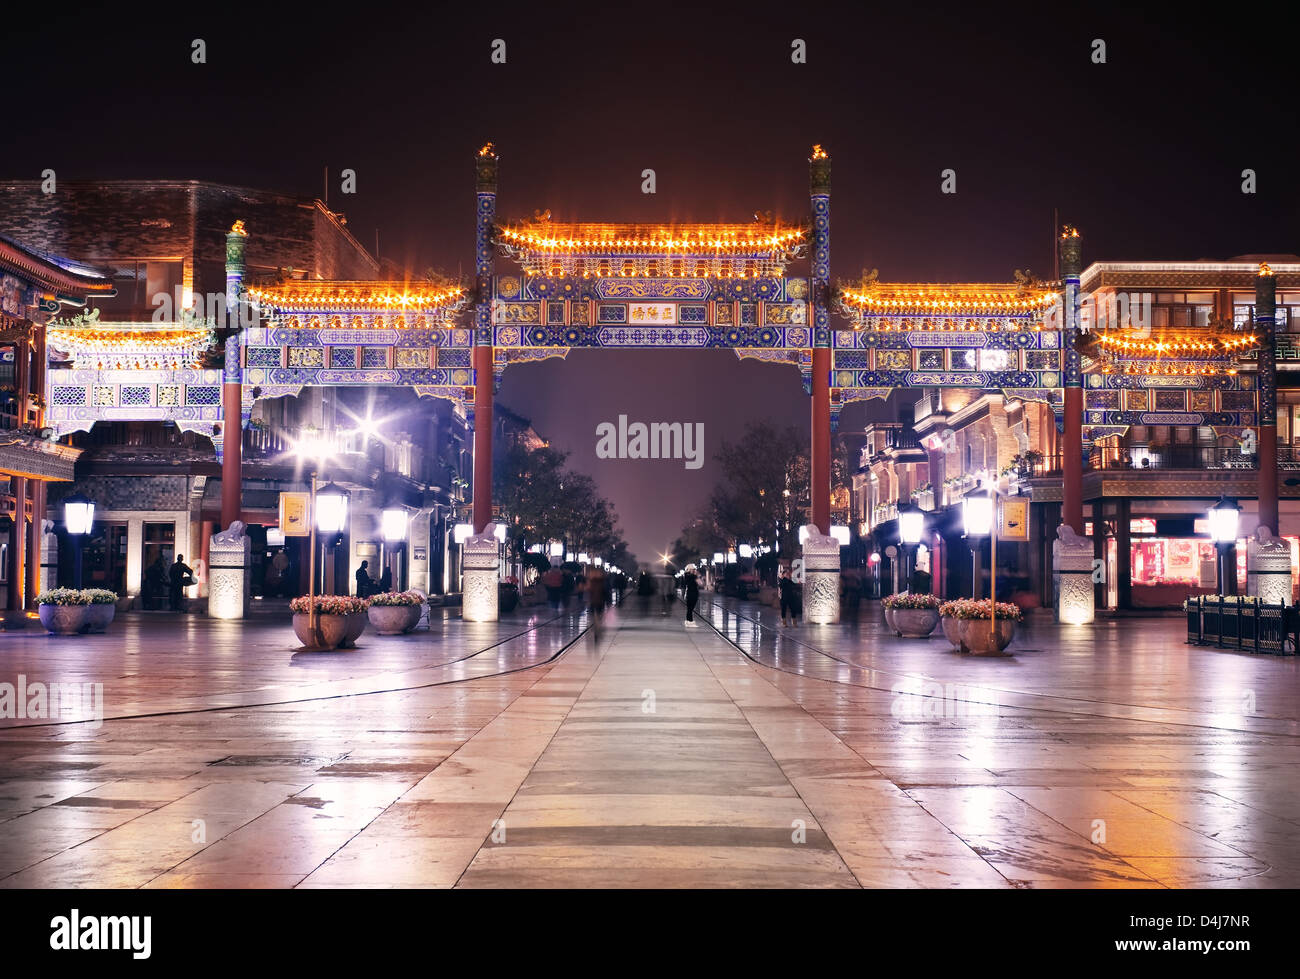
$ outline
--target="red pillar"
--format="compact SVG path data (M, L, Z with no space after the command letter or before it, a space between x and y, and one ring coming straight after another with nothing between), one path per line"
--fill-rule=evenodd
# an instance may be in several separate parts
M473 348L473 360L475 371L474 420L473 500L472 519L475 534L480 534L492 519L492 439L493 417L493 348L489 345L478 345Z
M1082 495L1082 437L1083 389L1076 387L1066 387L1064 391L1062 456L1063 464L1063 492L1062 523L1069 525L1081 537L1084 531Z
M25 564L26 527L25 516L26 510L27 480L21 476L11 476L11 485L15 503L7 553L8 600L7 605L8 610L21 610L24 606L24 588L23 575Z
M831 448L830 415L830 395L831 349L827 347L816 347L812 349L811 486L812 522L824 536L830 534Z
M45 517L46 501L46 482L32 479L29 484L29 491L32 507L32 518L28 528L28 540L25 583L28 608L35 608L35 600L41 589L40 575L42 566L43 526Z
M1063 285L1061 326L1064 363L1063 434L1062 452L1063 488L1062 523L1070 527L1081 536L1084 528L1082 505L1082 451L1083 381L1081 359L1076 347L1080 324L1081 240L1077 229L1067 225L1063 228L1058 244L1058 253Z
M223 441L221 519L222 528L228 529L233 521L240 519L241 503L242 428L241 424L242 398L241 385L238 380L232 382L228 380L223 384ZM234 343L234 337L227 342Z

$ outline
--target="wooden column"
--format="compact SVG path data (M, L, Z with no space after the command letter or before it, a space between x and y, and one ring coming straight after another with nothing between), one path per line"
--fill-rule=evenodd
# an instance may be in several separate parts
M241 354L243 317L242 306L244 292L245 248L248 235L238 220L226 236L226 326L229 331L226 340L222 395L223 419L222 431L223 435L221 522L223 529L229 529L233 522L240 519L242 492L242 359Z
M1255 314L1255 331L1260 343L1258 359L1258 388L1259 434L1257 442L1259 524L1268 528L1276 535L1281 535L1278 495L1277 417L1275 320L1276 278L1267 264L1261 264L1256 281Z
M492 518L493 375L491 346L480 345L473 348L473 360L476 377L474 397L474 430L472 520L475 535L481 533Z
M26 523L25 519L27 486L27 479L21 476L11 476L11 490L15 501L15 505L9 539L6 566L8 583L6 609L11 610L21 610L24 606L24 581L23 574L25 565L26 537ZM27 346L23 343L22 350Z
M830 534L831 452L830 399L831 349L817 346L812 351L811 461L811 488L812 522L822 534Z
M1062 523L1068 525L1079 535L1083 535L1082 480L1082 440L1083 398L1081 357L1076 348L1079 324L1080 279L1081 275L1081 243L1078 230L1066 225L1059 238L1059 257L1063 284L1061 328L1064 363L1063 378L1064 390L1062 448L1063 488Z
M812 341L811 389L812 401L811 436L811 521L824 536L830 534L831 450L830 386L833 363L829 306L830 296L829 263L830 232L829 221L830 186L830 159L820 146L814 146L810 160L810 205L812 217L811 242L811 281L810 286Z
M476 298L473 343L473 364L475 372L472 522L475 534L480 534L492 519L492 447L494 370L492 306L495 262L495 218L498 171L498 158L492 143L486 143L475 158L476 194Z
M47 483L32 479L29 483L29 495L31 503L31 520L28 526L28 537L25 574L24 576L27 607L35 608L35 599L42 589L40 577L42 565L42 553L44 533L43 528L46 506ZM48 582L52 588L57 582Z

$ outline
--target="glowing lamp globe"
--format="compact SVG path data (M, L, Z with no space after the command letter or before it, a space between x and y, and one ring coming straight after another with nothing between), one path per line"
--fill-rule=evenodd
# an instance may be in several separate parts
M898 526L900 539L903 544L910 545L918 545L924 536L925 512L915 505L910 503L898 508Z
M86 535L90 533L92 528L95 508L95 503L82 494L78 493L65 498L63 502L65 525L68 533L74 535Z
M386 542L393 543L404 541L407 533L407 512L401 508L388 508L383 511L381 519L383 537Z
M1223 544L1233 542L1237 539L1240 514L1240 507L1225 497L1208 510L1209 527L1212 540L1218 544Z
M969 537L983 537L991 534L993 523L993 511L994 499L988 490L978 489L965 494L962 500L962 514L965 534Z

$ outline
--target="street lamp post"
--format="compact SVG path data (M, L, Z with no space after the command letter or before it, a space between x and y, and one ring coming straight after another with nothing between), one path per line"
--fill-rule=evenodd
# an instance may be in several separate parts
M1210 533L1216 547L1218 572L1218 591L1220 595L1236 594L1236 573L1229 575L1227 565L1227 551L1237 541L1240 507L1233 501L1228 500L1225 496L1208 511Z
M391 569L393 555L389 552L404 553L400 546L406 541L408 525L408 510L401 506L391 506L383 510L381 517L382 532L385 548L385 565ZM398 591L402 590L400 586L405 577L406 563L403 559L400 574L394 574L394 583L393 590Z
M325 545L331 557L341 540L347 525L348 502L349 496L346 490L331 482L325 486L315 491L314 506L316 521L316 529L325 537ZM327 594L333 594L332 589L325 591L326 582L322 581L322 590ZM322 554L322 565L323 573L329 575L324 569L326 555Z
M83 588L83 553L85 537L92 531L95 503L83 494L77 493L63 499L65 525L68 535L74 538L75 546L75 580L77 589ZM16 521L14 526L22 526Z
M980 571L979 553L981 540L993 532L993 521L994 498L988 490L978 488L965 494L962 499L962 512L965 535L970 542L972 554L972 599L978 599ZM996 571L991 568L991 580Z
M918 547L924 534L925 518L925 510L910 502L898 508L898 526L900 541L904 549L904 579L910 592L911 573L915 570L915 561Z

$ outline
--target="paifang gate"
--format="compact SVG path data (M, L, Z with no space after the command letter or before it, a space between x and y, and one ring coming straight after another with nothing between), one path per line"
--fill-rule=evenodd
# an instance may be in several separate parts
M397 385L461 403L474 429L473 531L465 549L464 616L483 621L496 619L497 548L491 533L492 396L507 365L566 355L571 348L729 348L740 357L794 365L811 399L812 513L804 550L807 619L827 624L838 619L839 545L830 535L831 434L845 403L888 396L896 388L969 387L1051 405L1062 437L1063 523L1083 534L1082 463L1085 439L1170 414L1172 392L1182 391L1176 423L1236 430L1258 425L1261 449L1275 440L1272 273L1261 267L1250 344L1259 347L1257 372L1228 370L1246 337L1177 352L1129 339L1129 323L1086 320L1079 232L1067 227L1058 240L1061 280L947 284L831 283L830 158L818 145L811 154L809 211L792 222L652 225L497 221L498 153L490 142L475 154L476 271L472 283L287 281L250 287L244 283L246 231L238 223L227 236L225 370L197 370L194 352L216 344L211 324L134 337L129 355L111 363L92 353L73 370L51 371L50 420L59 433L88 427L98 418L171 419L184 428L211 434L223 463L222 525L228 526L240 513L240 440L222 438L224 424L245 424L255 400L296 394L306 385ZM99 390L133 397L101 408ZM1265 465L1261 457L1261 512L1268 520ZM72 329L61 346L77 350ZM1277 527L1274 479L1271 526Z

